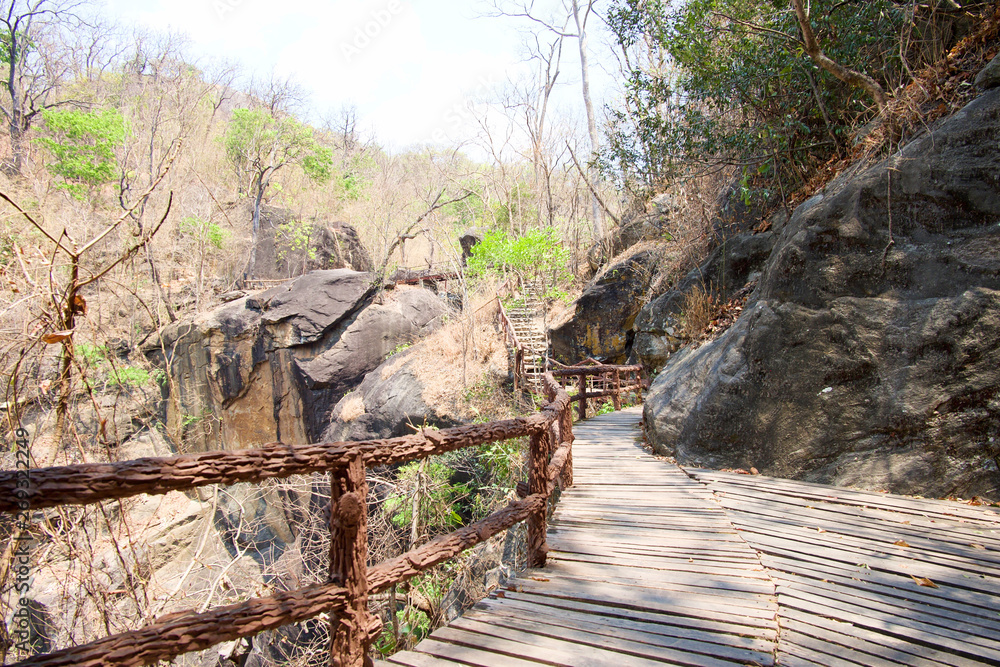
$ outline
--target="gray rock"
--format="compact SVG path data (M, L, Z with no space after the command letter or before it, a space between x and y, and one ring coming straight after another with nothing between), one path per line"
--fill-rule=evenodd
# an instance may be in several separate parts
M1000 86L1000 54L991 60L977 75L973 83L981 89L986 90Z
M322 441L352 441L395 437L411 434L418 428L423 426L444 427L459 424L458 419L444 412L441 407L428 405L423 398L423 386L405 360L413 354L410 349L391 357L383 364L367 375L358 387L338 402L331 412L330 424L322 435Z
M357 272L347 269L314 271L298 278L291 282L251 298L251 302L261 309L261 322L270 326L277 347L289 347L315 342L328 330L340 322L356 308L362 298L372 290L372 274Z
M400 344L415 342L440 326L443 317L451 312L446 301L428 290L417 288L397 288L392 299L383 304L370 306L363 311L349 324L335 344L331 348L312 358L295 362L311 390L333 388L340 395L360 382L366 373L374 369Z
M330 408L400 343L409 343L435 329L449 310L442 298L420 288L403 288L385 292L384 304L372 304L371 275L343 269L310 273L282 286L229 303L210 312L167 326L145 351L149 359L167 370L164 420L169 434L183 452L249 448L276 441L292 444L315 441L327 425Z
M696 288L705 290L717 300L724 302L743 291L749 291L748 283L752 284L769 256L777 238L773 231L758 234L744 233L731 237L718 246L700 266L690 272L673 288L644 305L634 321L633 358L652 370L660 369L684 341L681 330L686 297Z
M649 249L639 251L609 268L589 284L575 303L571 317L550 330L553 356L560 362L573 364L590 357L610 363L623 363L629 355L632 325L641 308L643 296L649 287L655 266L661 256L658 250Z
M683 463L724 467L755 467L765 474L914 494L1000 497L1000 282L1000 152L1000 90L985 93L930 134L909 144L901 153L873 167L844 174L819 196L803 204L786 224L762 274L754 302L718 340L674 355L654 382L644 408L648 435L657 451L675 455Z
M291 210L265 205L261 209L259 238L255 250L254 279L283 279L306 274L312 271L345 268L361 272L371 272L374 268L370 255L361 242L359 234L353 226L345 222L328 222L314 218L304 221L297 217ZM308 244L302 244L300 234L309 230ZM245 207L242 213L249 222L251 216L250 207Z

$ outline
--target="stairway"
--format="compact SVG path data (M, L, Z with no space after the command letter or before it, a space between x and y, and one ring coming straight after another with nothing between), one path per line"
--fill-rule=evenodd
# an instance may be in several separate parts
M523 373L523 387L540 394L543 390L542 376L547 369L548 343L545 327L545 309L543 301L543 286L534 282L526 282L523 288L520 302L506 310L509 318L524 352ZM511 350L511 356L515 351Z

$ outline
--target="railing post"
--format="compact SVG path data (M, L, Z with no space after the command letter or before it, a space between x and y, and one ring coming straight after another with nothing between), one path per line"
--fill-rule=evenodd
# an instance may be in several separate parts
M580 420L586 419L587 407L587 389L586 374L581 372L578 377L579 379L578 384L579 388L578 393L580 398L578 406Z
M367 486L364 462L360 453L353 457L347 466L331 472L330 528L331 532L329 580L347 589L348 599L346 609L331 620L330 635L331 667L360 667L373 664L366 654L381 628L380 620L369 613L367 606L368 585L367 580Z
M620 371L616 369L613 376L614 384L613 404L616 411L621 409L622 405L621 398L621 382Z
M572 444L574 439L573 430L573 425L572 404L570 403L560 415L560 434L562 442L569 444L569 448L562 478L561 479L563 488L567 488L573 485L573 471Z
M545 428L539 432L533 433L530 437L530 460L528 486L529 494L547 494L548 476L549 429ZM546 543L547 517L547 500L539 510L531 514L527 519L527 567L544 567L548 548Z

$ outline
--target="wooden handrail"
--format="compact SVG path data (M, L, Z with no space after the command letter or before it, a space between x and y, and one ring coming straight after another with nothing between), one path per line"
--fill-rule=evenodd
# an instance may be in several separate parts
M611 398L615 409L621 409L621 395L635 393L635 402L642 401L642 391L646 387L642 365L602 365L594 359L590 358L575 366L569 366L558 364L561 368L549 371L552 377L561 379L572 378L577 379L577 392L570 400L578 404L578 413L581 420L587 417L588 399ZM603 378L605 387L600 391L588 391L587 378Z
M331 550L329 583L313 585L199 613L185 612L167 615L148 627L24 660L17 666L96 665L145 665L327 613L331 614L331 664L360 666L381 625L367 610L367 596L409 579L523 520L528 522L528 564L534 567L544 566L547 550L545 539L548 500L557 487L572 485L572 400L551 374L544 374L544 384L549 403L528 417L419 433L394 439L291 446L276 443L260 449L141 459L115 463L62 466L31 470L27 489L16 472L0 471L0 511L12 512L71 504L85 504L143 494L192 489L203 485L263 480L322 470L331 472ZM528 435L531 443L528 494L489 516L367 570L367 513L365 467L401 463L462 448Z

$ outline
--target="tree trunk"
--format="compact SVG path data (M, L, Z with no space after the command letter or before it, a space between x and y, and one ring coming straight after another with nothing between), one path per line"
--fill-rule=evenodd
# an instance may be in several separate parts
M256 262L256 255L259 236L260 220L260 212L263 195L267 184L266 178L262 175L257 178L257 183L252 214L251 245L249 258L246 271L246 277L252 280L255 276Z
M582 21L580 15L579 0L572 0L572 8L577 30L581 69L582 93L587 116L588 127L591 143L591 159L599 151L600 143L590 92L589 67L587 53L586 16ZM593 220L593 232L595 241L601 240L604 235L604 228L599 205L595 196L591 196L591 200ZM593 0L589 0L586 9L589 15ZM592 173L591 181L597 183Z
M792 0L802 34L805 49L815 63L840 80L855 86L861 87L871 95L880 111L884 108L887 102L887 97L882 87L872 78L862 73L844 67L827 56L820 47L811 26L810 20L801 0Z

